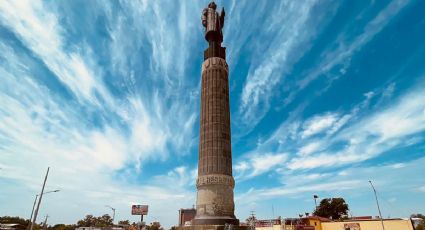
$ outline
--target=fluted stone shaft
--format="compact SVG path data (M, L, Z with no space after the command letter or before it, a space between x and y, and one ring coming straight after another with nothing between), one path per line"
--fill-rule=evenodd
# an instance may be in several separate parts
M228 77L228 67L226 62L223 58L215 57L210 57L203 62L202 69L201 113L198 173L197 186L198 190L197 203L197 214L195 218L195 224L238 224L238 220L234 217L234 198L233 194L234 184L234 180L232 176L232 164L231 143L229 94Z
M208 59L203 63L202 74L201 109L200 139L199 148L199 166L198 175L201 176L211 174L222 174L232 176L231 138L230 137L230 117L228 79L228 71L226 61L222 58L213 57Z

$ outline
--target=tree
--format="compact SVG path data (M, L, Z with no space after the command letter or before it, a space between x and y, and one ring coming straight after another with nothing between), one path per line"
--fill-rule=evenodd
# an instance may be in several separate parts
M245 219L246 223L255 223L257 220L255 216L253 215L249 216L246 220Z
M4 216L0 217L0 223L7 224L20 224L21 226L25 226L25 227L29 225L30 221L31 220L27 219L21 218L17 216L15 217L7 216ZM39 225L35 223L34 225L34 229L39 229L41 228L40 225Z
M11 223L18 224L25 226L29 224L29 219L24 219L17 216L16 217L6 216L2 216L4 217L0 217L0 223L7 224Z
M77 227L106 227L111 226L113 225L112 218L107 214L104 215L99 217L95 217L92 215L86 215L86 216L83 220L79 220L77 223Z
M128 220L121 220L117 223L120 225L130 225L130 221Z
M103 227L112 226L113 224L113 222L111 216L109 214L105 214L102 216L97 218L97 225L94 226L97 227Z
M415 225L415 230L425 230L425 215L421 214L413 214L412 213L411 218L418 218L422 219L422 222L420 223L416 226Z
M57 224L53 226L51 226L47 229L50 230L74 230L76 227L76 225L69 225L61 224Z
M347 216L349 209L348 205L343 198L327 198L321 200L320 204L314 212L314 215L329 218L334 220L343 218L347 218Z
M246 222L249 227L249 229L255 229L255 224L257 220L254 214L252 212L251 216L249 216L246 220Z
M161 226L159 222L154 222L152 223L150 224L152 225L147 225L146 228L148 230L164 230Z

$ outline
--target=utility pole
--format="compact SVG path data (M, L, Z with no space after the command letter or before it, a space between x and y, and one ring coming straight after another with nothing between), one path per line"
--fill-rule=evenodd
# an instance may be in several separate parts
M371 185L374 192L375 197L378 210L381 221L382 229L385 230L385 229L382 216L378 200L376 191L371 181L369 180L370 185Z
M36 210L35 211L35 212L33 220L31 224L30 230L33 230L34 226L34 223L36 223L36 221L39 209L43 194L45 186L47 180L50 167L48 167L46 175L44 181L41 192L39 198Z
M275 217L274 216L274 207L272 203L272 217L270 221L271 228L273 229L274 222L273 222Z
M256 225L255 221L256 223L255 211L251 211L250 223L249 224L250 230L255 230Z
M29 221L30 221L27 226L26 230L29 230L31 228L33 215L34 211L34 210L38 196L38 193L35 197L35 198L32 209L31 215Z
M29 221L30 219L30 223L27 226L26 230L29 230L32 223L32 220L35 207L38 196L38 194L36 194L34 202L32 209L31 215ZM61 190L54 190L52 191L44 192L43 194L58 192Z
M45 218L45 220L43 224L43 230L47 230L47 220L49 216L48 213Z

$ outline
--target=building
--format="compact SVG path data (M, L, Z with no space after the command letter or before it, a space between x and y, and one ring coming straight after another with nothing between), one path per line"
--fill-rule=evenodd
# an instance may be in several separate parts
M378 230L382 229L382 225L381 220L377 219L365 219L361 220L350 220L338 222L326 222L322 223L322 230L338 230L342 229L347 230ZM412 221L409 219L384 219L383 222L385 230L414 230Z
M25 230L26 228L26 226L19 224L15 223L1 224L0 222L0 230Z
M259 227L266 227L278 225L281 225L281 219L279 218L277 219L260 220L256 220L255 223L256 228Z
M123 227L79 227L74 230L125 230L125 228Z
M195 217L196 213L196 209L192 208L190 209L180 209L179 212L179 222L178 226L190 226L194 217Z
M269 220L261 221L263 220L257 221L261 224L256 225L256 230L382 230L382 224L380 219L374 219L371 217L355 217L355 218L343 221L333 221L329 219L321 217L315 216L310 216L303 218L290 218L282 219L281 224L266 225L267 221L271 223ZM395 219L384 219L383 222L385 230L414 230L413 223L411 219L404 219L399 218Z
M287 218L283 219L279 218L278 219L266 220L257 220L255 226L256 226L256 230L319 230L320 228L320 222L314 222L315 219L297 218ZM315 228L314 225L319 226L319 228Z

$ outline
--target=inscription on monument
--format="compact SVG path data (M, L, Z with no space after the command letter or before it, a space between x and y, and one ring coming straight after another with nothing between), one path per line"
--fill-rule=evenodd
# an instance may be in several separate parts
M202 72L203 72L211 68L224 68L228 74L228 65L224 59L217 57L211 57L204 61L202 65Z
M232 186L230 187L234 188L234 181L233 177L227 175L215 174L208 174L210 175L199 176L196 183L197 187L203 186L206 185L211 185L216 184Z

